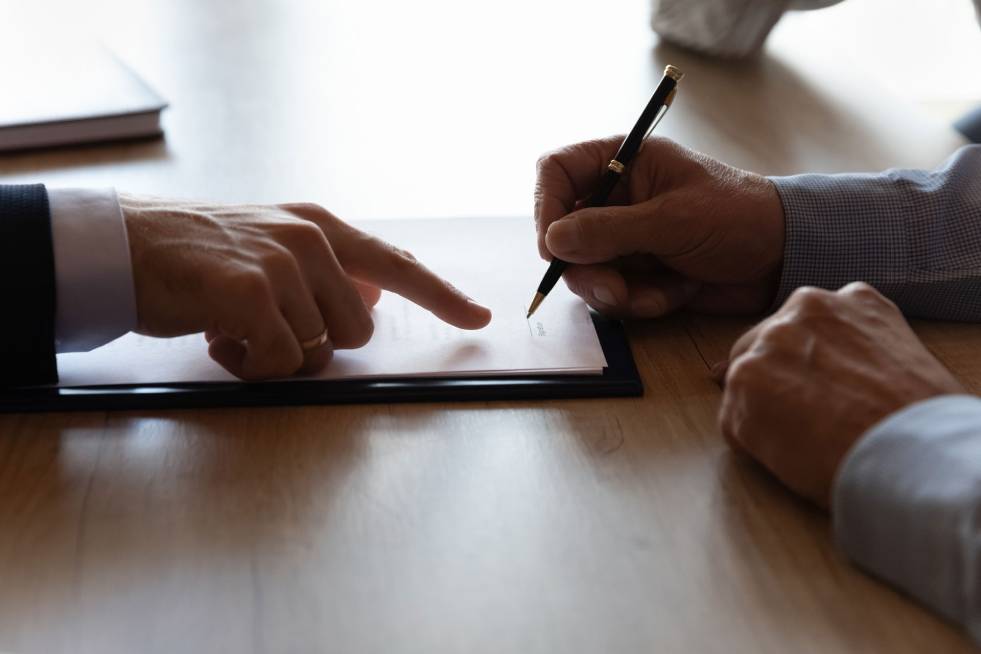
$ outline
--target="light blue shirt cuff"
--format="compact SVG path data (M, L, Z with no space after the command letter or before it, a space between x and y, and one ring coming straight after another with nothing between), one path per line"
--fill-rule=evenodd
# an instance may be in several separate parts
M949 619L966 627L976 641L981 642L981 399L972 396L946 395L915 403L891 415L872 427L849 452L835 480L832 503L835 538L841 550L862 568L901 589Z
M51 219L57 294L55 327L56 347L58 353L88 351L106 343L136 328L137 316L132 266L127 234L116 192L112 189L48 189Z

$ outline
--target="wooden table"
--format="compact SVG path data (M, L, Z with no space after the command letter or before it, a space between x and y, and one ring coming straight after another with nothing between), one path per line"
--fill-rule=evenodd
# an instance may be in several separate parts
M696 652L971 651L959 632L844 562L830 543L827 518L789 495L755 466L730 454L718 435L715 418L721 392L706 372L749 321L680 316L629 327L647 391L643 399L0 416L0 649L18 652ZM771 174L934 165L959 145L958 137L877 93L871 80L849 77L838 64L783 47L753 62L723 65L656 44L642 2L504 1L495 3L226 0L106 1L94 3L35 3L47 22L102 35L171 101L165 141L10 155L0 158L0 181L42 180L52 185L112 185L129 190L239 201L314 200L348 217L529 214L536 154L562 143L626 129L669 60L690 73L662 132L730 162ZM981 327L932 323L918 328L931 347L974 390L981 390Z

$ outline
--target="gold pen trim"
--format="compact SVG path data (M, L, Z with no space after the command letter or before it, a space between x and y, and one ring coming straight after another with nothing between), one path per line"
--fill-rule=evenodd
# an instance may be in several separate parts
M681 81L685 75L681 70L676 67L672 65L667 65L664 70L664 75L673 79L676 83Z
M611 171L622 175L625 169L624 164L613 158L608 164L607 168Z
M536 292L535 296L531 304L527 314L526 319L530 318L545 299L545 295L540 292Z

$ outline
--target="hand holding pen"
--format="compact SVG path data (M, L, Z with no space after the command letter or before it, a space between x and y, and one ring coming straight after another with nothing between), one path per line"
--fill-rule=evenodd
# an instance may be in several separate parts
M782 205L773 184L765 177L727 165L664 139L649 139L632 162L628 176L611 191L606 207L589 207L585 203L601 172L622 145L622 138L609 138L567 146L542 158L539 168L535 206L539 252L546 261L556 257L569 263L563 276L570 289L599 311L610 316L648 318L663 315L683 306L711 313L751 314L767 310L776 295L784 254L784 218Z
M596 187L585 201L587 206L604 206L607 202L610 194L620 181L633 159L640 150L644 142L664 115L675 97L677 85L684 75L675 66L667 65L661 80L631 131L624 139L613 157L608 161ZM554 286L566 268L567 262L555 256L551 262L542 280L530 305L527 315L529 319Z

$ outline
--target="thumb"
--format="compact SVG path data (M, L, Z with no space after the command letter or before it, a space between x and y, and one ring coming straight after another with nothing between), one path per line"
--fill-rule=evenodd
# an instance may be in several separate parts
M646 202L638 205L585 208L574 212L554 222L549 226L545 236L545 245L554 256L571 263L584 264L600 263L631 254L650 251L649 244L657 235L651 232L657 227L657 221L653 220L651 202Z

